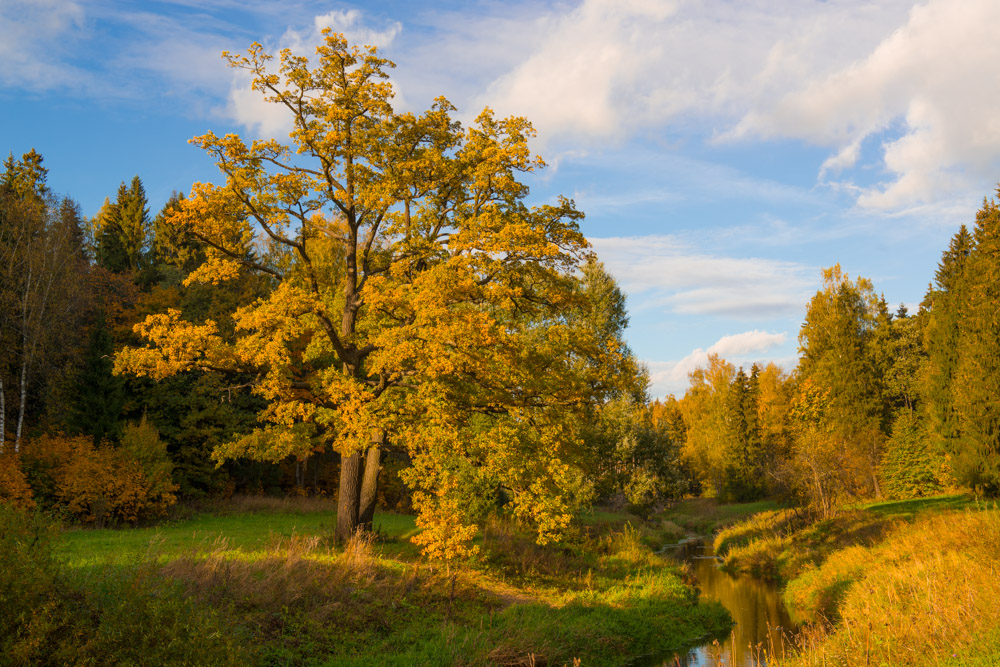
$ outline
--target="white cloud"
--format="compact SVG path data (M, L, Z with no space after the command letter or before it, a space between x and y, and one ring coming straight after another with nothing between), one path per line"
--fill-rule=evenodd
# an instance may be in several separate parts
M85 27L86 17L83 7L73 0L8 0L0 3L0 63L0 81L4 86L23 87L34 90L49 90L57 88L84 89L93 84L90 74L81 69L67 66L61 62L68 44L82 38Z
M721 338L707 350L707 354L717 354L721 357L727 359L745 355L752 352L762 352L785 343L787 337L787 333L770 333L756 330L725 336Z
M1000 162L1000 126L995 111L1000 105L1000 43L994 27L1000 22L1000 4L993 0L968 0L961 3L934 0L913 8L904 24L886 36L871 53L824 76L808 75L772 104L760 103L743 117L731 136L793 137L832 147L838 152L824 163L821 177L829 170L853 166L858 159L858 147L865 138L877 137L901 119L903 123L902 136L885 140L880 151L888 178L884 183L862 188L857 199L860 206L891 211L962 191L973 183L994 178Z
M585 0L566 11L562 6L527 21L517 36L489 35L494 42L523 44L526 32L532 39L523 59L495 78L475 102L533 119L544 139L559 137L577 143L619 139L666 125L693 125L716 135L717 140L792 138L830 148L832 152L817 171L819 181L857 166L859 181L836 184L865 208L893 212L990 187L1000 165L1000 127L994 110L1000 107L1000 42L994 31L1000 20L1000 4L994 0L934 0L918 5L912 0L821 2L817 0L756 1L723 3ZM877 147L866 157L860 149L866 139ZM885 134L901 127L902 135Z
M798 86L806 77L827 72L864 54L895 27L902 11L912 3L896 0L873 8L860 1L830 3L798 0L727 3L585 0L569 11L554 11L536 18L520 28L519 41L526 31L535 41L521 62L494 80L478 100L506 112L527 115L546 133L584 138L624 136L644 128L682 119L738 118L757 103ZM499 33L494 39L515 39Z
M600 258L632 299L633 309L638 310L653 307L665 307L677 313L720 315L740 319L769 319L779 316L793 316L799 314L815 282L816 270L798 263L757 258L740 258L717 256L697 251L671 235L590 238Z
M699 367L706 367L710 354L715 354L735 365L745 365L761 361L763 353L782 347L788 340L787 332L773 333L754 329L746 332L724 336L707 349L697 348L680 360L663 362L657 361L645 362L650 371L651 392L656 398L667 394L682 395L688 385L688 375ZM781 365L791 366L795 362L790 358L775 360Z

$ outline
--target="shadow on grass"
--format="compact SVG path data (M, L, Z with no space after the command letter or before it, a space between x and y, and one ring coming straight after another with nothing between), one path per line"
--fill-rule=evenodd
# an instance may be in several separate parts
M893 517L906 518L911 518L928 511L938 511L957 510L975 506L977 502L973 496L966 494L951 494L905 500L877 502L865 505L861 508L887 518Z

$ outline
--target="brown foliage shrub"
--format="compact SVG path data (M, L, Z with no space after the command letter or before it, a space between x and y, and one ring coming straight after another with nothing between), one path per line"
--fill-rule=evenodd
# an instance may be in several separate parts
M25 449L25 457L33 473L32 481L50 501L53 507L82 522L102 526L109 522L135 522L164 515L167 507L177 501L173 493L177 488L169 479L169 469L158 462L155 452L150 456L143 448L148 442L125 444L119 449L107 446L95 447L88 436L70 437L60 435L47 435L32 441Z
M14 454L0 454L0 503L6 504L18 509L30 510L36 506L32 496L32 491L21 468L19 456Z

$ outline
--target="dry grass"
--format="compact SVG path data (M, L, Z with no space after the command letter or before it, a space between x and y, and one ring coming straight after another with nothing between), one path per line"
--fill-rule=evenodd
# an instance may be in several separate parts
M1000 592L1000 511L970 510L920 518L912 525L899 527L876 546L850 548L831 558L815 572L792 583L788 595L794 600L841 598L835 609L837 623L803 634L803 654L788 664L797 666L870 664L909 665L941 664L976 645L981 638L1000 631L1000 618L996 607Z
M233 513L255 513L259 512L278 513L291 513L336 512L337 508L336 498L323 496L290 496L284 497L245 495L234 495L226 501L226 508Z
M369 536L356 536L338 553L318 536L293 536L289 538L275 538L264 552L248 552L230 549L225 540L218 540L207 553L199 550L167 563L162 570L164 574L185 584L191 594L215 604L234 604L249 611L279 612L289 607L305 611L312 620L323 622L346 610L404 594L414 583L381 563Z
M810 517L799 510L787 509L763 512L718 532L714 540L714 549L717 554L724 555L734 549L745 546L761 538L782 537L790 535L793 531L809 522Z
M857 545L873 545L904 520L898 517L882 515L859 510L845 512L836 517L811 523L810 515L788 510L782 510L752 518L720 533L715 540L716 551L725 558L723 568L733 573L746 573L772 580L787 582L820 565L836 552Z
M580 566L572 550L566 547L551 545L542 546L537 544L534 534L518 526L513 520L506 518L490 517L484 526L482 548L484 560L490 566L506 574L520 578L540 576L547 577L561 577L579 570Z

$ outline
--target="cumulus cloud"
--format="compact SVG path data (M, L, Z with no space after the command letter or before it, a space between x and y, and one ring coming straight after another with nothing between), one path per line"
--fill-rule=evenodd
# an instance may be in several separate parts
M821 177L829 170L854 166L858 159L860 142L884 132L901 119L904 126L899 137L885 139L880 149L888 181L859 190L858 203L864 207L891 210L930 200L986 176L992 179L1000 162L1000 127L994 110L1000 105L1000 43L993 28L1000 22L1000 4L992 0L971 0L959 4L938 0L913 8L904 24L890 34L866 57L820 77L808 77L772 104L760 104L745 115L730 135L734 136L793 137L836 148L836 153L824 163Z
M833 182L840 191L852 193L861 207L893 212L990 186L1000 164L1000 127L993 112L1000 104L1000 43L993 28L1000 22L1000 4L993 0L934 0L918 5L911 0L821 2L796 0L725 3L586 0L568 10L560 8L536 18L522 30L536 37L521 61L493 80L477 101L532 118L544 136L582 142L619 139L666 124L694 124L720 141L792 138L829 148L832 152L816 173L820 183L855 167L857 181ZM867 141L875 146L866 160L862 145Z
M862 55L895 27L901 11L911 3L897 0L872 8L860 1L836 3L762 0L732 4L650 0L585 0L568 11L557 10L536 18L520 31L535 35L535 43L521 62L493 81L480 99L509 113L525 114L551 134L618 136L694 114L728 118L746 113L756 103L801 84L807 77L827 72Z
M598 256L633 300L634 308L664 307L677 313L720 315L738 319L770 319L776 317L797 315L808 298L816 271L811 267L793 262L766 259L717 256L698 251L675 237L664 235L647 236L590 238Z
M645 362L650 371L651 388L653 396L662 396L668 394L681 395L687 386L689 374L697 368L707 366L709 355L716 354L731 363L743 365L760 361L766 352L780 348L788 341L787 332L773 333L754 329L746 332L724 336L707 349L697 348L679 361L655 362ZM778 365L791 365L792 359L777 359Z

